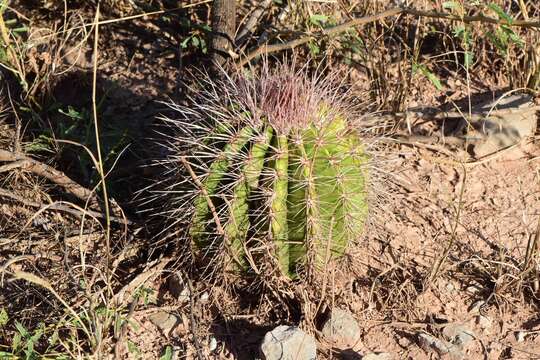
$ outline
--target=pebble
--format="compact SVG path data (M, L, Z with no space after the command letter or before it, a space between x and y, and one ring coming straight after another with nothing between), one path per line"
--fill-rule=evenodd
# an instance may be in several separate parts
M185 284L180 275L175 274L168 279L168 287L171 294L180 302L188 302L190 299L190 292L189 287Z
M322 329L322 333L326 340L336 345L344 345L349 347L353 347L359 341L361 334L360 326L359 325L350 312L339 309L333 309L330 314L330 315L324 324Z
M159 311L154 313L149 316L149 320L157 327L166 335L168 336L170 333L180 322L178 317L167 312L163 311Z
M515 334L516 341L519 343L524 342L527 334L527 332L523 331L517 331Z
M217 342L216 338L212 336L209 341L209 348L210 352L212 352L216 350L218 345Z
M291 326L281 325L266 334L263 341L260 349L262 358L264 360L312 360L316 359L316 346L315 339L297 327Z
M448 354L453 357L458 358L463 358L463 355L461 347L444 340L439 339L429 334L422 332L418 333L419 344L422 348L427 351L434 351L441 355Z
M444 327L442 331L443 336L449 341L453 344L463 349L469 343L474 340L475 336L474 332L465 324L461 323L451 323Z
M207 303L209 299L209 293L206 291L202 293L200 297L200 302L203 304Z
M476 323L484 330L485 330L489 329L492 325L492 321L491 318L488 317L483 315L479 315L476 319Z

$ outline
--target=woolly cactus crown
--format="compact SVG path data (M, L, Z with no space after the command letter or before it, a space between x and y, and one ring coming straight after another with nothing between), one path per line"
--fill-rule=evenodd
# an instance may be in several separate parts
M206 77L201 81L202 89L184 105L173 105L180 118L165 120L177 129L168 144L169 157L162 163L168 167L170 186L166 192L170 199L168 213L173 226L188 229L185 233L193 257L209 271L228 270L259 274L268 266L286 276L295 277L301 270L322 271L330 260L343 255L347 246L361 236L368 212L368 155L358 127L354 123L354 107L346 102L347 96L338 90L332 77L308 76L305 70L295 71L291 65L281 64L271 70L266 65L259 74L238 73L216 80Z

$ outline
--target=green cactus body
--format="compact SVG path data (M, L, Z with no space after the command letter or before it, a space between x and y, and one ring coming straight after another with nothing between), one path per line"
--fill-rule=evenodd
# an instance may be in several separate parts
M238 261L241 271L249 270L248 257L255 260L265 252L257 251L252 252L251 246L265 241L273 244L272 251L278 265L284 275L294 278L299 267L308 265L322 271L329 260L343 255L347 246L361 235L368 212L367 189L367 163L369 159L357 134L342 116L327 116L327 111L319 111L317 120L306 126L290 129L286 132L266 121L261 128L246 122L223 147L222 153L210 166L203 183L205 189L195 198L193 219L190 231L195 247L203 254L220 236L210 236L215 225L205 193L215 202L224 225L223 246L229 247L227 253ZM266 221L253 221L262 217ZM261 193L266 196L261 200Z
M252 127L244 127L238 132L237 136L232 137L230 142L226 145L219 157L211 164L203 184L206 193L212 202L217 197L216 191L219 185L227 171L230 165L231 160L236 156L249 140L253 131ZM198 247L203 248L207 246L206 229L208 220L212 217L207 198L202 190L201 193L196 199L194 209L195 214L190 232L190 234Z

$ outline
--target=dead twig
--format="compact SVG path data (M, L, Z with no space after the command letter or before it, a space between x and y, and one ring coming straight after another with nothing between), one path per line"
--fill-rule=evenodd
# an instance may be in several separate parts
M272 0L264 0L259 3L251 13L244 26L239 30L235 40L236 45L243 43L246 38L251 34L259 23L259 21L264 13L272 4Z
M384 19L390 17L400 15L410 15L418 17L423 17L463 22L467 23L478 22L517 27L534 28L540 28L540 21L535 21L515 20L511 22L504 19L498 19L482 15L466 16L461 17L451 14L418 10L411 8L395 7L377 14L353 19L338 25L324 29L316 33L307 35L281 44L275 44L269 45L265 43L248 54L237 62L237 66L242 67L258 56L265 54L273 53L294 48L301 45L308 43L313 39L335 35L346 31L351 28Z
M21 168L43 177L64 188L69 193L85 202L90 199L89 204L91 207L98 208L99 204L97 197L93 192L83 187L71 179L61 171L57 170L50 166L22 154L18 154L8 151L0 149L0 161L13 163L0 167L0 172L6 171L16 168Z
M267 54L277 52L288 49L292 49L296 47L310 42L313 38L333 35L345 31L350 28L356 26L380 20L387 17L394 16L403 12L403 9L397 7L378 14L355 19L330 28L324 29L318 34L304 36L282 44L274 44L272 45L264 44L241 59L237 64L240 68L258 56L263 54Z
M21 203L26 206L32 207L41 209L39 211L49 210L56 211L60 211L64 212L80 217L87 215L93 218L105 219L105 215L99 212L91 210L86 210L82 211L63 204L65 202L57 202L47 205L31 201L28 200L5 189L0 188L0 197L6 197ZM132 222L124 218L112 216L110 220L117 223L126 224L132 224Z
M197 326L195 318L194 309L194 291L193 286L189 277L184 274L183 277L186 281L188 286L189 293L190 311L190 324L193 340L199 360L203 360L206 358L203 353L201 349L202 349L200 342L196 333L197 329Z

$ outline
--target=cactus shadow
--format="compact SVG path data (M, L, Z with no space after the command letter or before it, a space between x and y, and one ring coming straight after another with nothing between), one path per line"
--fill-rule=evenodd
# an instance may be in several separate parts
M218 342L222 343L230 354L236 359L241 360L250 360L260 358L260 353L259 348L266 333L272 330L274 326L268 325L261 325L255 324L248 319L243 318L241 319L228 320L222 319L218 322L215 322L211 328L211 332Z

